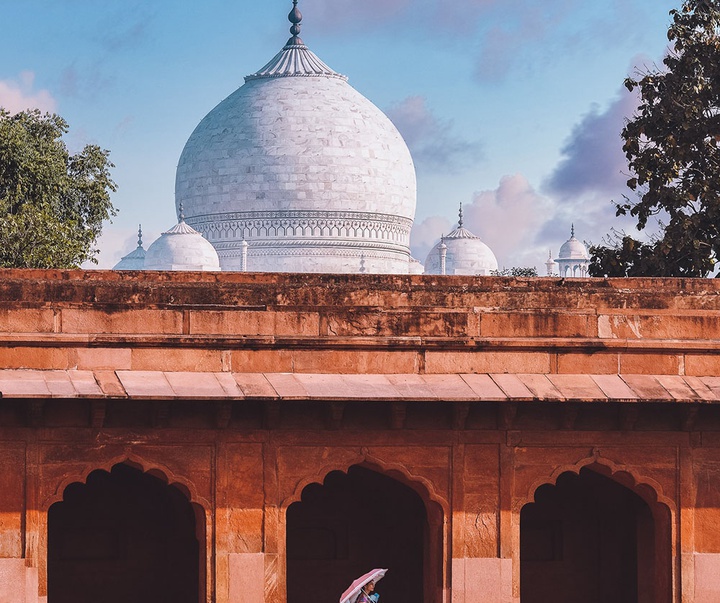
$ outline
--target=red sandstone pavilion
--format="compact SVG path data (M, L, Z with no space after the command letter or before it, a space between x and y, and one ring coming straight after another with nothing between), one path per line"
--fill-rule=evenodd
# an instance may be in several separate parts
M577 280L407 276L217 273L1 271L0 286L0 430L0 601L66 603L139 601L277 603L334 602L353 579L376 566L390 568L377 590L387 603L710 602L720 601L720 322L720 282L713 280Z

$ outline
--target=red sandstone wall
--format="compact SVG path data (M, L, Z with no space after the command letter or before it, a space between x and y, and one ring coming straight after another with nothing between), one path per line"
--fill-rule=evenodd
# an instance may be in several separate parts
M391 429L385 416L393 407L373 405L365 422L351 422L352 428L329 430L309 412L290 409L278 425L218 429L204 418L201 401L184 407L175 423L150 426L142 419L146 408L127 401L112 408L125 414L125 427L107 428L78 424L87 407L61 398L49 406L53 421L33 428L14 416L22 411L21 402L0 401L0 600L21 603L45 594L46 512L72 481L83 481L91 471L128 461L175 484L205 510L208 601L284 602L284 512L308 484L322 481L327 473L361 463L412 484L430 508L442 510L437 539L439 588L434 601L508 603L519 599L519 512L541 484L553 483L561 473L592 465L670 513L672 566L667 577L673 601L704 603L720 598L720 488L720 424L712 408L701 408L698 421L686 421L686 429L664 409L621 412L621 420L604 420L603 409L593 409L590 424L553 405L534 410L488 411L490 419L472 410L458 430L447 426L444 406L416 406ZM450 373L572 373L716 376L720 367L720 283L709 280L594 280L226 274L0 271L0 369L93 369L105 392L118 385L113 370L168 371L439 374Z

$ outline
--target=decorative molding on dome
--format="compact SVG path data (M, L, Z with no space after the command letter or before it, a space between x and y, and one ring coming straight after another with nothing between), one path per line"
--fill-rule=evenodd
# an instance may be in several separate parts
M360 238L384 245L397 244L407 248L413 220L402 216L364 212L301 211L269 212L256 211L200 216L188 218L205 236L217 246L228 240L246 239L250 243L259 239L285 240L289 237L301 237L305 240L310 239L324 245L336 240L343 245L348 245L348 239L353 240Z
M368 247L364 248L356 246L338 246L338 248L326 248L286 247L280 248L276 247L258 248L254 246L249 249L248 254L250 258L261 257L347 257L373 259L388 259L408 261L408 250L380 250ZM241 257L240 251L235 249L218 249L218 255L224 258L236 258Z
M244 77L246 83L252 80L261 79L287 77L322 77L335 78L347 81L348 77L334 71L327 65L304 44L296 44L288 43L275 57L256 73Z
M362 249L368 251L373 251L399 253L409 256L409 248L401 244L354 241L333 240L301 239L288 240L282 239L266 239L264 240L256 240L248 245L248 252L252 253L258 249L270 248L279 250L296 248L306 250L314 248L318 250L345 249ZM220 242L213 244L218 252L237 249L242 250L242 244L235 241L231 241L224 243Z

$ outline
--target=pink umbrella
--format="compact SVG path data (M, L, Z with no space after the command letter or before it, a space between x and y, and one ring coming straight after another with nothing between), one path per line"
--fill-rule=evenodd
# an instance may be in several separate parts
M374 569L355 580L350 586L342 595L340 598L339 603L353 603L363 587L368 583L372 581L376 583L384 576L388 569Z

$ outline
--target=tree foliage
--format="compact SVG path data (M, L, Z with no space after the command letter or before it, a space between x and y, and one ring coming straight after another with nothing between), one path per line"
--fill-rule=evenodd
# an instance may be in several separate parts
M535 267L516 267L506 268L504 267L501 269L491 271L491 276L520 277L537 277L538 275L537 271Z
M705 277L712 271L720 254L720 0L685 0L681 8L670 12L672 21L667 34L672 48L663 60L664 68L646 71L639 79L627 78L625 84L629 91L638 91L640 98L639 110L626 124L621 134L631 177L627 183L636 198L616 204L616 215L632 215L640 232L657 218L661 230L647 242L641 242L624 233L611 235L607 244L590 247L592 258L590 273L595 276L674 276Z
M61 137L68 132L68 123L58 115L44 114L37 110L25 111L12 115L0 107L0 267L73 268L88 260L95 261L95 244L101 232L103 222L116 214L109 196L117 188L110 175L109 152L95 145L86 145L81 152L71 155Z

